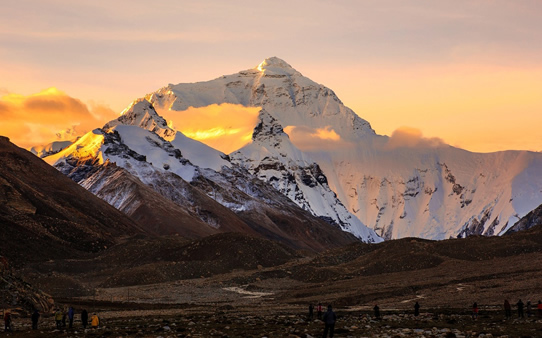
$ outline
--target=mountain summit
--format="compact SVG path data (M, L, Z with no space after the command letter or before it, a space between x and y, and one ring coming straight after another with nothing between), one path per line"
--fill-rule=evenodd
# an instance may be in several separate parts
M259 71L264 73L264 75L279 75L277 76L284 75L302 75L297 71L283 60L279 58L275 57L270 57L261 62L256 68Z

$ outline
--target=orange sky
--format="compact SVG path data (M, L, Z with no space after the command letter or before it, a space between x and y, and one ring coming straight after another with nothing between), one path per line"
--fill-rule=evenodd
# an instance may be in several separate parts
M24 147L54 139L57 133L75 127L75 134L101 126L124 109L131 101L170 83L204 81L253 67L269 56L279 56L306 76L333 89L344 103L369 122L379 134L391 135L399 127L417 128L426 138L438 137L447 143L474 151L487 152L508 149L542 150L542 135L537 128L542 122L542 3L529 0L518 2L499 0L454 0L431 2L417 0L341 1L252 2L247 0L191 2L165 0L158 3L140 0L76 2L65 0L29 1L4 3L0 16L0 131ZM61 92L35 95L51 87L57 87Z
M521 149L542 151L542 134L539 127L542 123L542 65L522 68L499 67L480 65L453 65L445 67L420 67L413 69L355 69L347 72L368 80L355 88L346 88L342 97L344 102L361 116L369 121L378 133L389 135L398 128L405 126L419 129L425 137L437 137L443 139L446 143L473 151L484 152L511 149Z
M167 120L171 127L181 132L188 137L198 140L218 150L228 154L242 147L251 141L254 128L258 122L259 107L244 107L240 105L230 104L225 103L220 105L214 104L205 107L197 108L191 107L184 111L171 111L157 107L157 112Z

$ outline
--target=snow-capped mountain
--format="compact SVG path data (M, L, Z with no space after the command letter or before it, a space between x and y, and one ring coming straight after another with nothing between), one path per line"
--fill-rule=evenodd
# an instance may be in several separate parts
M178 233L189 238L198 238L211 233L230 231L241 232L279 240L295 248L319 250L352 242L354 237L345 233L299 208L285 196L238 165L230 161L229 157L168 127L164 119L157 114L150 103L145 99L135 101L119 118L83 136L72 145L56 154L46 157L46 161L90 191L136 219L148 221L147 230L157 233ZM370 242L381 240L373 231L368 231L369 236L361 239ZM150 192L141 185L149 186L154 192ZM176 206L166 206L172 201ZM155 216L145 215L145 211ZM165 218L164 213L172 214Z
M337 224L344 230L352 233L360 238L376 238L373 231L369 229L357 218L350 213L328 186L327 178L318 165L307 155L294 146L278 121L263 109L259 117L260 121L253 134L253 142L230 155L232 162L240 165L270 184L276 189L298 204L302 208L309 211L315 215L326 218L330 222Z
M169 85L145 96L158 113L183 111L191 107L204 107L214 104L227 103L262 108L253 143L231 154L232 161L267 181L301 206L320 216L331 218L346 230L358 234L359 224L364 224L385 238L397 238L409 236L438 239L476 234L493 235L502 234L520 218L539 205L542 200L542 154L523 151L510 151L485 154L473 153L445 145L420 142L414 144L397 142L386 136L377 135L368 123L343 104L332 90L305 77L282 60L273 57L266 60L255 68L205 82ZM292 133L309 129L309 136L325 130L335 136L324 148L300 150L284 133L287 128ZM331 201L327 188L338 196L336 203ZM350 215L355 215L358 220L352 221Z

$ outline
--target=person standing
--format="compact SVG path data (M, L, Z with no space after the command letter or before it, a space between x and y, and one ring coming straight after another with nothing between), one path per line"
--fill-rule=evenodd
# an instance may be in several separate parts
M374 311L374 315L376 319L380 319L380 311L378 305L375 305L373 309Z
M91 327L96 328L99 326L100 322L99 318L95 312L91 318Z
M308 316L309 320L313 320L314 305L313 307L312 302L309 306L309 314Z
M73 323L75 311L74 311L73 307L70 306L68 310L68 313L69 327L71 330L73 327Z
M474 302L474 303L472 307L472 319L475 320L477 319L479 310L478 307L477 302Z
M317 317L320 321L322 318L323 308L321 303L319 303L317 307Z
M57 329L61 329L62 328L62 324L63 314L61 310L60 309L57 309L56 313L55 311L55 320Z
M86 328L88 324L88 313L86 309L83 309L81 314L81 318L83 329L87 329Z
M11 314L9 311L5 311L4 316L5 328L5 332L10 332L12 331L12 327L11 323L12 319L11 318Z
M31 317L32 324L32 328L33 330L37 330L38 328L38 323L40 315L38 310L36 309L35 308L34 312Z
M333 338L334 334L334 328L336 321L336 315L334 311L333 313L332 306L328 304L327 310L328 311L324 314L323 319L325 325L323 337L327 338L328 333L329 331L329 338Z
M530 300L528 301L527 302L526 307L527 317L531 317L532 313L532 305Z
M416 302L414 306L414 316L417 316L415 317L419 316L419 312L420 306L418 302Z
M508 300L505 300L504 305L506 319L510 319L511 317L511 306Z
M539 299L537 306L537 314L539 318L542 318L542 301L540 300Z
M66 326L67 318L67 312L65 306L62 312L62 327L65 328L66 328L67 324Z
M523 303L520 298L519 300L516 305L517 305L518 314L518 318L524 318L524 303Z

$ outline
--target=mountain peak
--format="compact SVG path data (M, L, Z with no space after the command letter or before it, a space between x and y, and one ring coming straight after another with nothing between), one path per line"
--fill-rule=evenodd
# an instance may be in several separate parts
M158 115L153 106L150 102L143 98L133 101L131 105L122 112L120 117L107 123L104 127L105 131L120 124L125 125L133 125L153 132L165 139L171 140L175 135L175 131L169 127L165 119Z
M270 57L261 62L256 68L259 71L266 74L280 74L287 75L300 74L296 70L283 60L277 57Z

